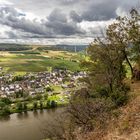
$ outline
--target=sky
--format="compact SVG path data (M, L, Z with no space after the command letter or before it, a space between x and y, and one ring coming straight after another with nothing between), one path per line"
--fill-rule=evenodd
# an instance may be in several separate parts
M115 21L115 18L119 16L123 16L129 13L132 8L136 7L140 4L139 0L0 0L0 42L3 43L7 42L8 43L13 43L36 44L87 44L93 41L94 37L101 36L102 32L106 29L108 25Z

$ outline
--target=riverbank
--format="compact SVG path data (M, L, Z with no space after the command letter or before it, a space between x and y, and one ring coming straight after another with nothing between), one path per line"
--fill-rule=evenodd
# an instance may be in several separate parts
M51 109L55 108L64 107L68 104L69 100L69 96L59 94L57 95L53 95L47 96L47 94L43 95L37 95L37 96L24 99L20 99L12 101L10 99L6 98L5 99L3 98L0 103L1 103L0 116L5 116L15 113L20 113L24 112L40 110L47 109Z

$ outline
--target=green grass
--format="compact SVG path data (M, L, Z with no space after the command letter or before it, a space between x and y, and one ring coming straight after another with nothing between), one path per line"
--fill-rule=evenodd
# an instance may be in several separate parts
M57 104L58 108L59 106L63 106L67 105L69 100L64 95L60 94L56 95L49 96L47 100L43 98L41 100L43 104L43 108L46 108L47 102L48 100L52 101L52 100L56 102L57 102ZM35 101L37 102L37 109L41 109L40 106L40 102L39 104L40 100L37 101L38 100L33 99L30 101L24 101L27 103L27 110L25 111L34 110L34 105L33 105ZM21 103L25 102L22 100L17 100L16 102L11 105L10 106L10 112L13 113L23 112L25 110L17 110L17 103L19 102L23 102Z
M40 52L28 51L13 51L9 53L14 54L38 54L36 55L40 54Z
M46 67L58 68L63 69L68 69L72 71L76 71L80 70L79 63L70 61L70 60L61 59L53 58L47 58L41 55L31 54L21 55L17 55L13 54L15 55L5 56L0 57L0 65L1 67L5 67L7 68L9 72L36 72L45 71L49 68Z

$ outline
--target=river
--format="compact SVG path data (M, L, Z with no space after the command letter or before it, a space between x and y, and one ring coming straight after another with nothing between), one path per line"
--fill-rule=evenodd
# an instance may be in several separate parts
M62 108L57 108L59 109L47 110L39 110L34 112L30 112L18 114L13 114L8 117L1 118L0 121L0 140L42 140L44 137L42 130L46 127L47 123L48 122L54 118L57 114L61 113L64 109Z

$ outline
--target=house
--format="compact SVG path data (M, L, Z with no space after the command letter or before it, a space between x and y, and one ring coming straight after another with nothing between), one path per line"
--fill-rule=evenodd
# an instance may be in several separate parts
M0 67L0 71L4 70L2 69L4 68Z
M36 88L35 91L37 93L45 93L45 89L43 88Z

